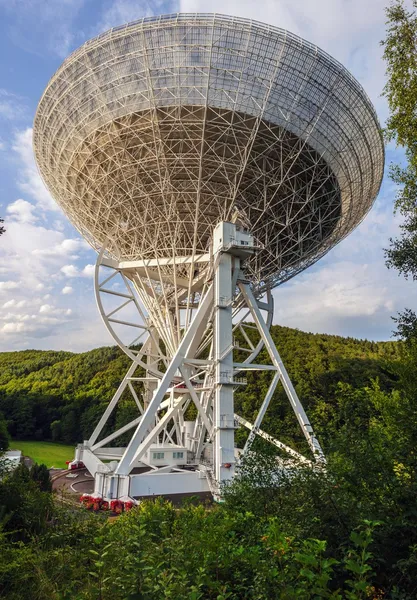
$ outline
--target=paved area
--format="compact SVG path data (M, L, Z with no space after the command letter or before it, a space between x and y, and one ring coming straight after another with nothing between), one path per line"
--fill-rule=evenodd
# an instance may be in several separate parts
M74 471L66 470L59 470L61 471L54 470L54 474L52 480L53 491L63 492L78 496L84 493L92 493L94 490L94 480L86 468Z
M66 470L52 469L51 475L53 490L63 494L72 496L77 499L83 493L92 494L94 490L94 479L86 469L82 469L74 471ZM192 498L198 503L213 503L212 494L208 492L201 492L199 493L189 493L164 495L165 499L170 501L176 506L181 506L184 500ZM161 496L153 495L151 496L138 496L134 498L138 500L144 499L149 500L156 499ZM142 472L149 470L147 469L141 469Z

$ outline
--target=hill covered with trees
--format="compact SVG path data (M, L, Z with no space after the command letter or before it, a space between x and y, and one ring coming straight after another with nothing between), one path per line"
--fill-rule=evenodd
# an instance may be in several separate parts
M223 504L209 507L189 505L179 509L164 501L146 502L114 521L101 514L78 511L55 503L42 468L30 473L22 465L11 474L0 472L0 596L9 600L124 599L252 600L414 600L417 596L417 314L409 309L399 316L397 325L404 342L376 343L333 336L308 334L277 326L271 331L327 456L326 470L290 467L277 473L275 456L258 442L255 453L247 458L231 486L225 491ZM88 435L126 370L129 361L116 348L102 348L83 354L29 351L0 354L0 454L4 447L6 424L14 436L78 442ZM410 12L401 0L394 1L387 10L387 32L384 48L388 79L385 92L391 114L385 134L406 149L407 166L393 168L394 181L399 184L397 207L405 218L400 237L392 242L387 255L389 265L417 281L417 111L417 11ZM279 389L269 407L263 428L298 448L303 446L287 402ZM249 373L247 387L236 395L236 411L252 420L269 375ZM134 408L126 397L113 417L122 424Z
M417 343L413 340L375 343L334 336L315 335L276 326L272 333L325 450L327 461L326 471L301 468L277 472L274 448L259 440L239 470L239 475L226 491L224 504L209 507L188 505L178 509L166 502L146 502L112 522L103 515L58 505L41 477L20 467L12 474L0 476L0 543L3 549L0 564L0 596L14 600L22 598L149 599L170 598L239 600L245 598L303 600L330 598L337 600L412 600L416 597L417 563L417 457L414 444L417 436ZM47 436L74 442L87 435L126 371L128 360L116 348L102 348L83 354L29 351L0 354L0 406L12 435ZM297 448L305 449L287 401L279 390L269 407L264 428ZM267 381L265 372L249 374L246 389L236 395L237 411L252 419ZM133 408L127 398L114 418L122 422Z
M117 347L104 347L80 354L64 352L27 350L19 352L0 353L0 411L5 415L11 436L18 439L49 439L66 443L79 442L89 436L129 366L129 360ZM312 334L274 325L271 332L298 393L304 404L314 425L325 435L325 420L337 405L337 395L341 385L357 389L370 385L377 379L382 390L392 390L395 380L391 365L400 357L401 342L371 342L336 336ZM267 413L264 424L265 429L291 444L304 444L283 391L278 389ZM253 422L272 374L266 372L254 372L247 375L248 385L236 395L236 411ZM111 425L124 425L136 412L136 407L130 396L126 395L113 414ZM267 357L264 350L257 360L261 363L266 362Z

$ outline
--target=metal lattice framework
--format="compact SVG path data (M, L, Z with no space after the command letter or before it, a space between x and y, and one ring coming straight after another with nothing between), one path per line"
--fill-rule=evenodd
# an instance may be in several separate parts
M70 219L98 251L111 237L110 251L119 261L206 254L214 225L220 220L231 220L237 213L263 247L246 269L255 287L275 286L316 261L355 227L368 211L378 191L383 171L384 153L378 124L373 107L361 87L345 68L316 47L286 31L252 21L218 15L182 14L146 19L113 29L83 45L64 62L49 84L41 100L35 121L34 144L37 161L46 183ZM182 277L188 279L197 266L193 262L182 270ZM173 269L166 265L161 269L171 274Z
M272 289L315 262L359 224L376 198L383 174L384 150L375 111L362 88L344 67L316 47L283 30L247 20L208 14L180 14L146 19L114 29L84 44L65 61L51 80L39 104L34 127L34 151L43 178L60 206L98 253L95 277L96 299L105 324L132 364L89 439L77 449L75 462L83 461L95 476L95 492L106 498L135 497L153 493L211 491L219 499L222 485L233 477L238 453L234 446L234 428L241 425L251 430L242 454L249 451L256 433L304 465L314 463L259 428L278 385L282 385L314 461L324 464L325 457L269 332L273 313ZM233 391L246 383L245 371L271 372L271 382L253 424L234 414ZM129 393L137 407L138 417L105 435L109 417L123 395ZM116 440L129 431L133 432L127 447L114 447ZM271 364L254 364L263 346ZM195 420L186 421L188 406L195 405Z

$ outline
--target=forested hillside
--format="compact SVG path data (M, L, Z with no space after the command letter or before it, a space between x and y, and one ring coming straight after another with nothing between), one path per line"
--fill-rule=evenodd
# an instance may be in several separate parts
M104 347L81 354L62 352L30 350L0 354L0 411L5 415L10 433L15 439L49 439L69 443L82 441L90 435L105 406L117 388L129 365L129 359L116 347ZM308 411L314 425L325 435L325 424L337 404L338 391L342 385L358 389L371 385L372 380L378 379L382 390L390 391L395 378L390 367L400 355L401 342L371 342L335 336L311 334L279 326L272 326L272 333L299 395ZM295 445L304 443L282 390L277 390L264 421L264 428L271 433L279 434L282 440ZM271 373L248 373L248 385L236 395L236 410L249 420L253 420L270 380ZM127 395L114 412L112 424L123 425L136 413L136 405ZM268 359L264 350L257 361L264 362Z
M32 473L22 466L0 479L0 540L5 560L0 560L0 596L16 600L27 598L133 599L186 598L190 600L255 599L414 600L417 593L417 458L416 451L417 345L415 341L375 343L326 335L314 335L276 326L272 333L323 445L328 463L324 471L300 468L276 471L275 448L258 439L255 449L239 467L239 476L224 491L224 503L207 509L203 506L176 508L166 502L146 502L112 522L103 515L59 507L42 476L47 468ZM102 348L83 354L27 351L0 355L1 374L1 407L12 435L79 441L88 435L126 370L129 360L114 348ZM287 400L279 390L269 407L263 428L298 448L305 449ZM267 382L268 373L249 374L247 387L236 395L237 411L252 420ZM121 424L136 408L125 398L114 418ZM244 430L236 431L243 442Z

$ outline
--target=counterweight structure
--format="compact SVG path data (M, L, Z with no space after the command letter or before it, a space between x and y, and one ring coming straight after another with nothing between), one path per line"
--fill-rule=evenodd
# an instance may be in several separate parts
M383 176L384 151L376 113L362 88L343 66L313 45L283 30L245 19L206 14L181 14L147 18L112 30L84 44L67 59L52 78L40 102L34 124L34 152L45 183L71 221L98 252L95 280L97 304L108 330L131 360L130 368L90 438L78 447L75 461L83 461L95 477L95 493L109 499L207 491L220 498L222 484L233 478L237 457L248 451L257 432L299 461L324 461L324 456L269 333L273 312L272 289L314 263L353 229L371 208ZM305 458L259 429L277 385L282 384L311 450L311 458ZM246 371L270 370L270 386L265 398L259 398L259 412L253 424L234 412L233 392L244 384ZM117 406L129 393L139 412L134 419L116 429L113 417ZM246 426L250 431L246 446L239 452L234 446L235 427ZM271 364L256 364L256 357L265 346ZM128 445L114 445L129 432Z

